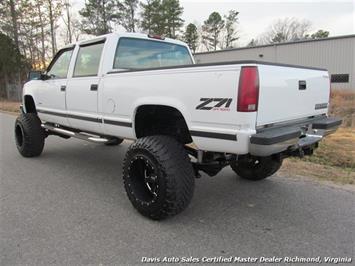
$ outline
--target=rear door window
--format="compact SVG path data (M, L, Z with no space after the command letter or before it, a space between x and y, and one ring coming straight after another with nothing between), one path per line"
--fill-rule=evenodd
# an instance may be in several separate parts
M92 76L96 76L98 73L99 66L104 43L102 42L99 43L91 44L90 45L80 46L75 65L74 72L74 77Z

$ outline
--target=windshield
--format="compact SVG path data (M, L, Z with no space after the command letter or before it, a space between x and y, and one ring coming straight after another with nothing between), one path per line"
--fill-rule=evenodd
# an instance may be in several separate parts
M181 45L157 41L133 38L120 38L116 50L113 68L116 69L140 69L160 67L174 66L191 64L193 63L191 57L187 48Z

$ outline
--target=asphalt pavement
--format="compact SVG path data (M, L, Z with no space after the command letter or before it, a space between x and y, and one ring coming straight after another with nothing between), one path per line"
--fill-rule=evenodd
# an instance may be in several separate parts
M127 141L115 148L74 139L67 140L52 136L46 139L45 150L39 158L22 158L16 149L13 134L14 116L0 113L0 167L0 265L136 265L146 258L163 260L166 256L176 261L191 257L201 260L205 258L254 257L320 257L352 257L354 264L355 230L355 192L313 181L275 176L260 182L249 182L239 179L229 167L214 177L203 176L197 180L193 201L183 213L170 219L158 222L143 217L135 211L127 198L123 187L121 167L124 155L129 145Z

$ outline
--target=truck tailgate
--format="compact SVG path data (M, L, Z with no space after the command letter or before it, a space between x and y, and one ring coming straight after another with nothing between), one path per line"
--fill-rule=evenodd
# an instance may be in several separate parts
M328 72L325 70L271 65L258 65L260 87L259 88L259 98L257 120L256 124L259 126L287 121L327 113L328 107L330 85Z

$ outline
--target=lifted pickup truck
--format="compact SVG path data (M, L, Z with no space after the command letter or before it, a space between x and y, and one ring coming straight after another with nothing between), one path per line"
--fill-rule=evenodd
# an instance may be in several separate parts
M213 177L224 167L230 165L237 175L248 180L260 180L272 175L279 169L284 157L310 155L323 137L332 132L341 124L341 120L327 117L330 88L329 75L325 69L252 61L242 61L196 65L188 46L183 42L152 35L126 33L106 35L65 47L57 53L46 71L24 85L22 113L15 122L15 137L18 150L25 157L39 156L42 152L46 136L54 135L66 138L74 137L97 143L117 145L125 139L136 140L130 147L125 156L123 167L124 186L130 201L140 213L152 219L161 219L177 214L187 207L193 196L195 177L200 177L201 171Z

